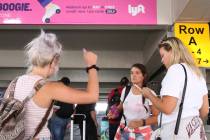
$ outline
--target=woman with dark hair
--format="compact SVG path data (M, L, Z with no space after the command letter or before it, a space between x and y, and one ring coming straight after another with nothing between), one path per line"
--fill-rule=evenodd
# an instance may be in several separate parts
M123 116L121 120L120 126L119 126L115 136L115 140L127 140L131 138L138 140L145 140L150 139L151 129L151 125L157 123L157 118L158 112L157 110L147 98L146 100L138 90L139 86L141 88L146 86L147 72L145 66L141 64L137 63L137 64L132 65L130 73L131 79L131 83L132 83L131 87L127 87L123 89L121 97L121 102L114 111L110 111L107 116L110 118L114 118L118 116L119 112L123 111ZM154 91L150 91L154 94L155 95Z

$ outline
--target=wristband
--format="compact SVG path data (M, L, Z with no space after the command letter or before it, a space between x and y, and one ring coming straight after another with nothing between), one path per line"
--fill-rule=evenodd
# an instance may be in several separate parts
M87 74L89 70L92 69L96 69L98 72L99 69L100 68L95 65L90 65L92 66L86 67L86 70Z
M143 126L147 125L146 124L146 120L144 118L143 120Z

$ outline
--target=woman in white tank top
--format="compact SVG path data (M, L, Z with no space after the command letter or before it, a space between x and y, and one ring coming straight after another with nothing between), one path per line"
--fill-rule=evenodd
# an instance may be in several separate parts
M26 129L25 140L34 133L35 129L42 119L46 111L50 105L53 100L61 101L63 102L77 104L82 104L93 103L97 101L99 96L99 87L98 76L97 72L98 68L96 65L97 61L97 55L90 51L84 49L83 54L84 60L87 66L88 82L86 90L79 90L71 88L66 86L60 82L47 82L33 97L27 104L26 108L25 121L25 125ZM35 84L41 79L47 80L50 77L54 75L58 71L59 65L59 61L62 49L62 45L60 43L57 39L56 35L51 33L46 33L43 31L41 31L41 34L26 45L25 53L26 53L28 69L27 73L25 75L19 76L16 86L15 91L15 98L22 100L31 93L33 89ZM35 140L49 140L51 136L50 133L45 124L45 125L40 132L35 138Z

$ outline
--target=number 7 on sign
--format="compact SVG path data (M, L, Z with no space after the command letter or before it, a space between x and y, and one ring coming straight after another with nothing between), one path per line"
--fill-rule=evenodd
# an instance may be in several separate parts
M198 62L199 65L201 61L201 58L197 58Z

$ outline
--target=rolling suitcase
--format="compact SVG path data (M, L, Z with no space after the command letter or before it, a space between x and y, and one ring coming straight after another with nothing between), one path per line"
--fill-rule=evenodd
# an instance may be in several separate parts
M83 135L82 140L85 140L85 137L86 133L85 135L86 123L86 115L84 114L72 114L71 116L71 120L70 135L70 140L73 140L73 129L74 121L79 118L80 119L82 119L83 127Z

